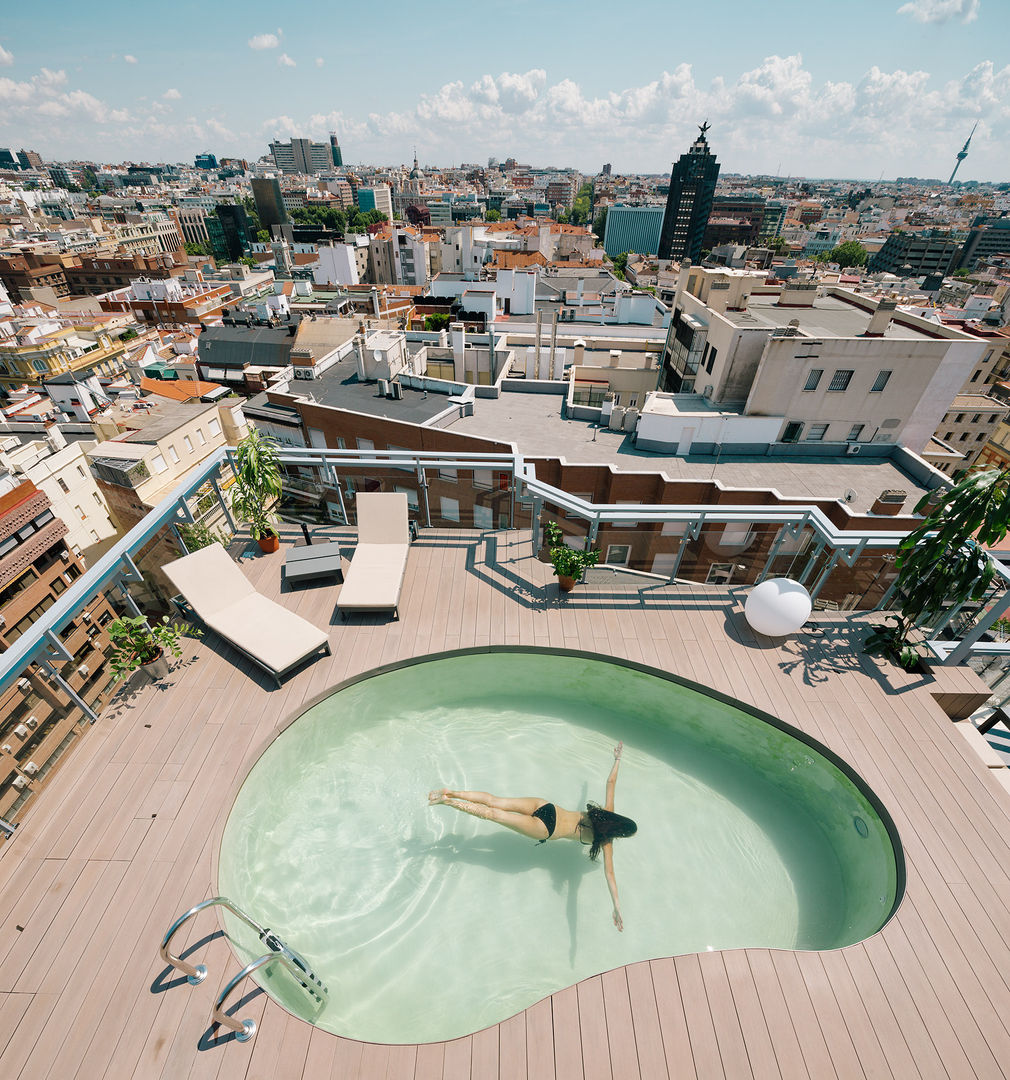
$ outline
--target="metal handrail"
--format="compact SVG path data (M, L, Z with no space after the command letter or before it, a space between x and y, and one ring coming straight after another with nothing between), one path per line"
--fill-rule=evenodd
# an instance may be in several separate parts
M183 924L196 914L211 906L222 906L240 919L256 933L262 943L272 950L272 954L282 956L298 967L312 982L320 987L325 995L325 989L305 960L300 955L290 948L270 929L261 926L227 897L220 896L207 899L199 903L180 916L167 931L159 950L162 959L174 968L184 973L192 986L202 982L208 973L204 964L193 965L171 952L169 947L174 936Z
M278 962L293 976L296 982L313 1000L316 1007L313 1018L318 1014L326 1003L327 989L312 973L302 969L299 963L291 958L290 951L275 951L265 954L248 964L229 981L218 996L212 1015L212 1021L235 1032L237 1041L246 1042L253 1038L257 1030L257 1023L254 1019L237 1020L223 1011L225 1001L234 989L247 977L257 970L273 962Z

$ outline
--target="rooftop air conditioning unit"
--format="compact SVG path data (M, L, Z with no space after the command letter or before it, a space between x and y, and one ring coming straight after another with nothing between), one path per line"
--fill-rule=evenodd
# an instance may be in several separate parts
M390 395L390 384L388 380L380 379L378 382L380 395L388 398Z
M399 382L395 381L390 384L392 396L395 400L401 400L403 396L403 390L402 386Z
M27 718L25 722L27 724L28 728L33 729L37 727L38 721L36 717L33 715Z
M86 678L90 674L90 670L87 665L81 664L76 672Z
M88 611L83 611L81 617L82 621L87 622L91 621L91 615Z
M29 678L22 678L17 681L17 686L19 690L26 691L30 689L31 685Z
M61 554L61 558L64 562L68 562L70 558L70 553L64 550Z
M30 776L34 776L38 772L39 768L37 764L33 762L28 762L24 767L24 772Z
M28 733L28 728L23 724L19 724L14 731L14 735L20 739L26 738Z
M857 443L851 443L847 446L846 451L847 455L855 455L861 453L861 444Z
M0 749L4 753L8 754L12 754L12 748L10 744L3 744Z
M22 790L27 785L28 781L24 776L17 775L12 782L12 787L17 790Z

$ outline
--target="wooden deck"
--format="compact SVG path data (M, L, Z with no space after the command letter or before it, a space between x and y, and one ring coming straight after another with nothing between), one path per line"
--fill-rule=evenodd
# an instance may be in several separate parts
M279 689L214 637L193 644L168 682L121 697L91 730L0 853L0 1078L118 1078L472 1078L790 1077L1002 1077L1010 1059L1010 796L931 697L927 679L897 674L894 687L858 649L858 631L837 617L778 645L756 637L745 627L740 600L700 588L628 590L596 584L559 603L555 584L521 535L425 534L412 549L399 622L374 617L337 622L334 586L281 587L282 552L242 563L260 589L332 632L333 655L302 670ZM896 916L879 935L834 953L796 953L755 949L658 959L613 971L565 989L496 1027L444 1044L388 1047L340 1039L294 1019L255 988L240 1014L261 1021L255 1041L244 1045L207 1030L213 999L236 964L208 914L183 938L211 968L203 986L165 985L158 943L175 916L215 890L212 837L234 785L276 725L308 699L350 675L407 656L495 643L586 649L667 669L763 708L814 735L852 763L888 806L904 841L908 891Z

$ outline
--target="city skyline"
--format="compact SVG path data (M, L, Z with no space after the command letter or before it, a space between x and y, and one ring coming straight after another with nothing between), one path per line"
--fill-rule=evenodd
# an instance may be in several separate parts
M451 18L440 27L411 25L411 35L373 44L374 23L358 10L321 19L334 33L319 35L318 21L294 21L259 1L220 11L182 2L178 14L199 13L199 33L185 16L168 25L144 9L110 0L101 46L81 51L83 11L60 3L44 30L27 10L7 14L0 35L0 145L37 149L47 160L190 160L204 150L252 159L265 155L270 139L300 136L322 139L336 130L348 164L410 162L416 144L422 165L486 161L489 156L574 167L591 174L610 160L616 172L663 174L693 140L697 122L710 121L712 145L728 173L892 179L896 176L946 177L973 124L979 124L959 180L1006 180L1004 146L1010 133L1010 66L997 67L992 43L1010 36L1010 10L985 0L914 0L886 5L854 0L840 25L838 9L786 0L769 13L750 3L730 4L718 35L700 13L644 1L621 23L596 5L562 5L545 12L524 0L510 8L516 24L538 32L497 35L494 63L467 27ZM391 26L410 10L398 1L384 7Z

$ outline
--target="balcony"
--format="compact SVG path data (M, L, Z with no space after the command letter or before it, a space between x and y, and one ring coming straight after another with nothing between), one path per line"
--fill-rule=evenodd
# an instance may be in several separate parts
M240 535L232 551L259 591L328 630L333 654L295 673L280 688L212 634L189 641L167 680L131 684L88 726L39 795L25 803L17 833L0 848L8 934L1 989L11 996L0 1075L179 1077L208 1070L221 1076L322 1077L365 1076L614 1076L747 1075L997 1075L1010 1050L1004 1019L1010 949L1003 919L1010 861L1010 794L997 773L977 757L938 704L938 673L961 677L962 667L911 676L861 654L867 612L819 611L804 631L780 642L755 636L741 616L746 587L767 564L776 573L787 557L821 595L871 551L893 549L893 533L840 539L807 508L785 523L765 508L599 507L542 483L521 458L290 450L289 464L319 470L320 502L285 501L284 515L353 552L355 499L362 481L407 488L419 535L412 547L397 622L375 614L339 621L333 584L289 587L283 577L284 551L263 557ZM209 917L182 942L212 973L203 986L177 985L156 954L161 937L178 913L217 891L214 867L219 832L238 783L282 724L323 690L378 666L432 653L501 644L586 651L666 670L781 717L817 738L857 769L896 817L908 867L906 899L883 931L859 945L824 953L745 949L647 960L591 977L484 1031L442 1044L391 1046L354 1042L305 1025L253 987L238 1017L255 1017L261 1033L246 1045L208 1028L212 999L239 963ZM175 492L47 611L45 623L8 650L3 686L100 590L116 597L138 589L133 567L146 574L145 548L207 482L210 472ZM538 552L531 525L544 515L558 519L567 532L616 548L616 534L655 533L681 562L675 572L648 579L604 566L564 600ZM684 578L705 529L718 530L726 548L748 543L747 529L725 530L745 514L754 537L772 535L745 584L709 585ZM823 552L771 552L784 524L817 537ZM686 903L677 896L625 896L626 921L642 905ZM474 507L493 507L492 528L474 527ZM302 541L297 523L282 527L284 544ZM665 843L677 844L676 827L658 822ZM564 903L550 888L536 902Z

